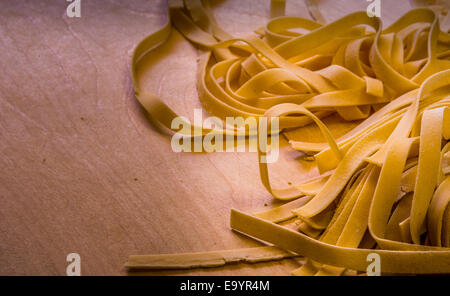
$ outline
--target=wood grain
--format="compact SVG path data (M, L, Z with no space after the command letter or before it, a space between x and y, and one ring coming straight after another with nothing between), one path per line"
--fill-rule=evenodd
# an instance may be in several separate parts
M74 252L81 254L82 275L114 275L127 274L123 266L130 254L149 254L205 251L255 246L259 244L229 230L229 211L232 206L249 212L273 206L272 198L259 182L256 153L173 153L170 147L170 139L152 126L134 97L129 74L130 54L138 41L164 24L167 12L166 1L82 1L82 18L69 19L65 14L67 2L59 0L0 1L0 154L0 275L65 275L67 254ZM194 108L199 107L195 85L197 50L177 33L170 42L147 59L141 70L141 84L157 94L180 114L192 118ZM233 34L244 34L264 24L269 14L269 1L212 1L220 25ZM153 274L284 275L300 265L295 259L277 262L233 265L222 268L154 272ZM284 184L306 178L311 165L298 159L298 154L284 144L282 157L273 170L275 183ZM352 11L365 9L367 2L362 0L340 1L319 1L324 15L330 21ZM388 1L382 8L382 17L390 22L410 8L408 1ZM288 1L288 14L310 17L302 1Z

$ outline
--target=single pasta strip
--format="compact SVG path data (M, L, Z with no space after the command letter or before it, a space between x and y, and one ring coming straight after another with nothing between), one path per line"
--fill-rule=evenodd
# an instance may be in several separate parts
M151 269L155 270L172 269L183 269L202 268L223 266L227 264L243 262L248 263L255 263L276 260L281 260L298 256L288 251L284 251L276 247L266 246L262 247L217 251L194 253L156 255L133 255L129 257L129 261L124 266L130 269Z

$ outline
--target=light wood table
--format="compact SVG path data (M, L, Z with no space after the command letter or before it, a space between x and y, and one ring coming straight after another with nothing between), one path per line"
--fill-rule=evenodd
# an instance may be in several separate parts
M229 230L229 211L233 207L248 211L262 210L275 204L258 179L257 153L175 153L171 151L170 138L154 129L134 97L130 79L130 55L138 41L164 24L167 12L166 1L117 1L82 1L82 18L68 18L65 13L68 2L61 0L0 1L0 168L0 275L66 275L66 255L73 252L81 254L82 275L126 275L123 265L130 254L148 254L203 251L258 246L257 242ZM179 35L175 33L170 42L150 58L142 74L142 83L157 94L180 114L192 118L194 108L200 107L195 87L196 49ZM233 34L243 34L264 24L268 18L270 1L213 1L214 10L220 25ZM285 275L300 265L294 260L255 264L236 264L221 268L158 272L152 274ZM304 179L307 163L296 158L299 154L285 145L280 161L273 169L273 177L279 185ZM319 1L324 16L330 21L350 12L367 8L366 0L338 1ZM408 1L382 1L382 16L388 23L411 8ZM302 1L288 1L288 14L310 17Z

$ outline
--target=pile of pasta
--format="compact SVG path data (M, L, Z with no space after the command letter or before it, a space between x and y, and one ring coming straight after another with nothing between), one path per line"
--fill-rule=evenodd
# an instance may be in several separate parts
M290 145L314 158L320 173L317 177L285 188L275 188L271 185L267 163L259 163L261 182L274 198L285 201L282 205L264 212L249 214L233 209L231 213L231 229L271 244L263 247L202 253L130 256L128 268L186 268L216 266L238 261L255 262L302 256L306 261L292 275L330 275L365 274L369 255L375 253L380 257L382 274L450 274L450 35L440 29L438 15L432 10L421 8L411 10L387 28L383 28L380 18L368 16L366 12L356 12L327 24L292 16L283 16L285 4L282 0L272 0L270 22L247 37L236 39L218 26L207 0L170 1L170 17L166 26L146 38L136 47L132 64L132 73L136 97L153 119L170 129L172 120L178 115L149 91L139 89L137 74L140 59L167 40L175 29L200 49L197 86L200 101L210 114L220 117L279 117L280 133L295 129L297 134L315 124L324 137L322 142L301 141L291 136ZM353 127L338 137L329 130L326 120L330 123L337 121ZM203 136L212 130L191 126L202 129ZM239 133L232 129L217 132ZM260 157L267 153L259 150Z

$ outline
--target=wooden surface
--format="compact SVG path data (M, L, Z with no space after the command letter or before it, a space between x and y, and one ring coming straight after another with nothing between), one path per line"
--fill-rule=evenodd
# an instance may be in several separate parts
M123 264L131 254L148 254L201 251L257 246L256 242L229 230L229 212L232 206L249 212L273 206L272 200L259 181L256 153L173 153L170 146L170 139L153 128L133 95L129 72L130 54L138 41L165 23L167 10L165 1L82 1L82 18L69 19L65 14L67 2L62 0L42 1L0 1L0 165L0 275L65 275L67 253L80 253L82 275L117 275L126 274ZM143 86L157 94L178 112L192 118L194 108L199 106L195 86L196 50L177 33L170 42L146 61L141 74ZM220 25L233 34L243 34L264 24L269 14L269 1L214 1L215 13ZM152 274L286 275L299 265L294 259L271 263L231 265L223 268L170 272L156 272ZM279 164L274 165L274 179L279 184L306 178L305 169L309 165L296 158L299 154L285 147ZM318 1L325 17L330 21L350 12L367 8L366 0L338 1ZM382 17L389 23L410 8L409 1L382 1ZM288 1L288 14L310 17L302 1Z

